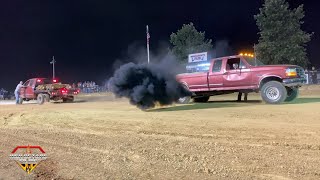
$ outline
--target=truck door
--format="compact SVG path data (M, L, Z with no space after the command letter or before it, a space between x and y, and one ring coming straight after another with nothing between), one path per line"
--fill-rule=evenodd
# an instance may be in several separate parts
M190 90L193 91L207 91L209 90L208 81L208 77L209 71L211 64L211 62L205 61L200 61L202 62L190 63L188 64L187 69L190 73L189 75L186 75L186 79L185 80L188 85Z
M26 98L30 99L34 99L35 98L34 95L34 90L36 81L35 79L31 79L30 78L29 83L26 88L25 90L26 92Z
M222 63L222 59L217 59L212 62L213 66L212 64L211 72L209 72L208 77L208 82L210 90L215 90L213 89L219 88L223 86L223 80Z
M27 81L22 85L25 86L20 89L20 94L21 98L26 98L27 92L26 90L28 85L29 85L30 81L29 79L28 81Z
M208 91L208 72L198 72L200 73L195 73L187 79L187 83L189 84L189 89L192 91Z
M229 58L226 63L226 67L225 71L223 75L223 81L224 87L228 87L232 89L244 88L251 85L252 77L248 64L246 64L246 62L237 57L238 58Z

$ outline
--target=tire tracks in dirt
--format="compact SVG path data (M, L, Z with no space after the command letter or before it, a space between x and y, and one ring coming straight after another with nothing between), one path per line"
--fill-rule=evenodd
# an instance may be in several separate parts
M4 121L3 125L6 126L7 126L11 119L11 118L14 114L15 113L11 113L8 115L3 117Z
M110 154L110 152L105 150L93 148L89 148L81 146L78 146L70 144L62 144L62 143L57 141L53 141L50 139L48 140L40 137L30 136L30 137L26 135L24 136L10 134L11 138L15 138L20 140L21 141L33 142L37 142L37 144L42 143L42 144L46 144L55 147L60 147L68 149L71 148L78 151L86 151L91 153L92 152L106 154ZM0 133L1 135L1 131Z
M10 126L11 125L16 125L20 123L23 123L23 117L27 114L25 113L11 113L3 117L4 121L3 126L6 127Z

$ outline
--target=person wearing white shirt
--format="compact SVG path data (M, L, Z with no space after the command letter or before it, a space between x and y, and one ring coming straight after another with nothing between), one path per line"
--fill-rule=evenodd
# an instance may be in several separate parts
M23 86L23 82L21 80L20 82L16 87L15 91L14 92L16 100L16 104L19 104L19 99L20 91Z

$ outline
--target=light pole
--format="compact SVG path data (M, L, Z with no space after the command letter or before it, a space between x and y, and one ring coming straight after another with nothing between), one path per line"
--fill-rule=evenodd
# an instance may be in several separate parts
M150 44L149 46L150 40L149 28L147 24L146 28L147 38L147 55L148 65L150 61L150 55L149 50Z
M54 58L54 55L52 58L52 61L49 63L53 65L53 81L55 78L55 62L56 62Z

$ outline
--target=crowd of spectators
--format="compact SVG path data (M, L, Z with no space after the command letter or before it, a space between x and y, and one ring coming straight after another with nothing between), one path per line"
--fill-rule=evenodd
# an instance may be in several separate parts
M305 71L306 76L307 74L307 84L318 84L320 81L319 82L320 78L320 71L316 70L315 66L314 68L313 66L312 68L308 70L307 68Z
M93 81L87 81L83 82L73 83L73 88L79 88L82 93L91 93L100 92L100 88L99 85L98 85Z
M12 93L2 88L0 88L0 100L4 100L9 99L7 100L12 99L14 98L12 97L14 97Z

